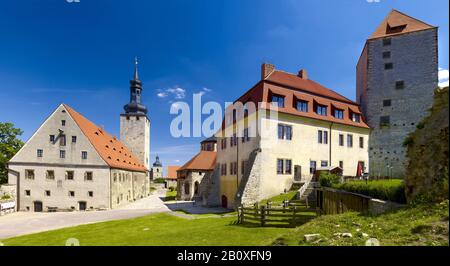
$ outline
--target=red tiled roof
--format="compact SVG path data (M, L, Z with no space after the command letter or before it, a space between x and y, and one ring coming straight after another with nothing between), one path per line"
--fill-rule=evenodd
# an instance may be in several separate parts
M144 165L139 160L128 148L117 139L109 134L101 128L93 123L77 112L68 106L64 104L65 108L84 134L86 136L100 156L110 167L120 169L143 172L148 171Z
M201 151L184 165L180 168L179 167L178 171L189 170L213 170L215 166L216 160L216 152L212 151Z
M177 179L177 172L180 168L180 166L168 166L168 171L167 178L170 179Z
M388 15L382 22L373 34L369 38L369 40L372 39L380 38L402 34L418 31L435 28L435 27L424 22L409 16L403 13L396 10L392 10Z
M300 78L299 76L289 73L277 70L276 70L266 78L265 81L273 82L285 86L292 87L292 88L304 91L323 96L335 99L341 101L352 103L354 102L343 96L325 87L320 84L313 81L314 80Z

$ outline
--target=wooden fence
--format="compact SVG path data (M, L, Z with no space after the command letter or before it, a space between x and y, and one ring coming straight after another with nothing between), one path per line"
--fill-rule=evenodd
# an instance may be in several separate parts
M238 207L238 223L250 222L251 223L257 223L261 226L265 226L269 224L278 225L285 225L294 226L299 223L304 222L306 219L311 218L311 215L308 216L303 213L306 212L316 212L316 210L308 207L298 202L292 202L284 201L282 207L273 207L269 201L266 205L260 206L256 204L252 207L246 207L242 206Z
M316 188L317 198L317 206L318 214L339 214L350 211L361 212L367 211L369 208L369 202L371 198L367 196L359 194L322 187L317 189Z

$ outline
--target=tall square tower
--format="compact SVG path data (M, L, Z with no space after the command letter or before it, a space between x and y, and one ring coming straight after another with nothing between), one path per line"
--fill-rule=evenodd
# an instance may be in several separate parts
M367 122L371 129L369 148L369 162L372 176L404 177L406 162L406 151L402 144L409 133L415 131L417 124L428 114L428 109L432 106L434 89L438 87L438 32L437 28L393 9L368 40L365 45L357 65L357 100L361 107Z
M138 71L137 67L138 63L136 58L134 77L130 82L130 102L124 106L124 112L120 116L120 139L141 161L148 170L149 168L150 146L150 121L147 116L148 108L141 103L142 89L142 83L139 79Z

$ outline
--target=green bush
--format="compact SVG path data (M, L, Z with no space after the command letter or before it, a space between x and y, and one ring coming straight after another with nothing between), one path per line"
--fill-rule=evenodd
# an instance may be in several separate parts
M11 199L11 196L9 195L3 195L0 199L2 200L6 200Z
M321 186L326 187L332 187L340 183L340 176L323 172L320 174L319 181Z
M154 183L165 183L165 179L161 178L158 178L154 180Z
M395 179L390 180L386 180L367 181L351 181L346 183L333 185L332 187L337 189L369 196L373 198L392 201L400 203L406 203L405 186L403 180Z

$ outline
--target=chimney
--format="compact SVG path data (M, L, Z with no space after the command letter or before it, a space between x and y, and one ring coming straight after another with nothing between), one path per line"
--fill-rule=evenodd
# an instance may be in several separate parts
M275 69L274 65L269 63L263 63L261 66L261 80L263 80L267 78Z
M306 70L305 69L301 69L298 73L298 77L299 77L306 80L308 79L308 75Z

